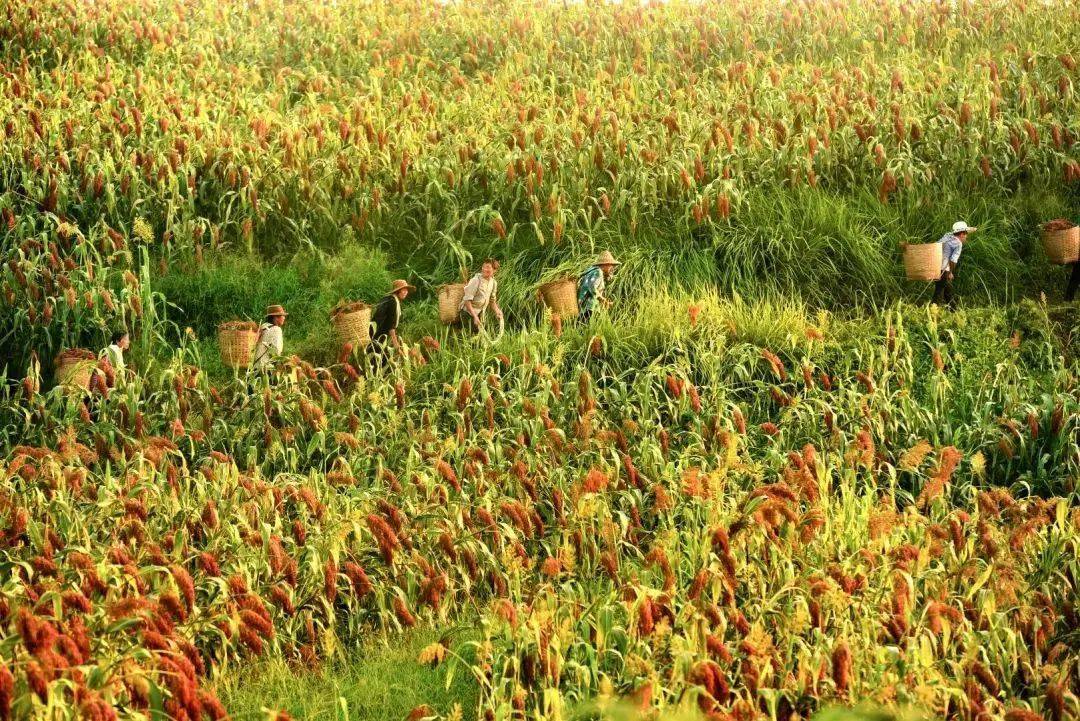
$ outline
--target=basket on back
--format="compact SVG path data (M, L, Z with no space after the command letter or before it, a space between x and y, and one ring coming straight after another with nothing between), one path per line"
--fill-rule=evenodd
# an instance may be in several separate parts
M539 293L545 304L552 312L557 314L563 319L567 320L576 317L579 312L577 297L577 285L574 279L568 278L549 282L540 286Z
M218 342L222 360L225 365L232 368L243 368L250 365L253 353L258 337L258 324L250 321L230 321L218 325Z
M438 290L438 308L440 321L445 324L452 324L458 317L459 311L464 294L465 284L461 283L453 283L440 286Z
M58 355L55 361L56 369L56 378L59 383L70 388L88 390L92 375L97 366L96 356L89 350L76 348L67 350Z
M372 310L370 306L362 302L357 301L338 305L331 312L331 321L336 335L341 345L351 344L355 350L364 348L371 342L371 322Z
M1068 264L1080 261L1080 227L1067 220L1057 219L1044 224L1040 229L1043 248L1052 264Z
M904 247L904 262L907 280L936 281L940 278L942 269L942 246L940 242L925 244L910 244Z

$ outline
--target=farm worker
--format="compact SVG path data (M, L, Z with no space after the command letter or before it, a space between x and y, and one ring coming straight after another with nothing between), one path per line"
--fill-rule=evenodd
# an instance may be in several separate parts
M1080 287L1080 261L1077 261L1071 264L1072 268L1065 295L1065 301L1070 303L1074 299L1077 291Z
M288 314L281 305L271 305L266 308L264 323L260 327L254 353L253 365L255 369L261 372L269 372L274 358L283 352L283 333L282 328Z
M93 370L90 380L91 398L89 403L84 402L91 419L96 422L100 416L101 404L100 398L107 398L111 388L115 387L118 376L123 374L125 367L123 354L131 346L128 331L121 329L113 332L110 338L110 344L98 354L98 365Z
M113 332L110 339L110 343L101 353L99 357L107 361L114 371L121 372L125 371L124 353L130 346L130 337L128 331L121 329Z
M590 318L598 303L609 306L610 302L605 296L606 282L612 278L616 269L621 263L615 259L610 251L605 250L599 256L595 263L579 277L577 293L580 317L581 322L587 322Z
M489 306L497 318L502 322L503 314L497 300L498 283L495 274L499 267L499 261L489 258L484 261L480 272L474 275L466 285L459 309L459 323L464 327L468 327L470 321L477 331L483 330L483 319Z
M372 340L373 362L380 364L385 359L388 348L388 341L397 351L402 352L402 345L398 336L397 331L401 316L401 303L415 287L411 285L401 278L393 282L391 289L377 304L372 316L373 331Z
M969 226L963 221L958 221L953 224L952 231L944 235L939 241L942 245L942 273L935 285L934 302L952 305L954 300L954 295L952 284L964 244L970 232L977 231L976 227Z

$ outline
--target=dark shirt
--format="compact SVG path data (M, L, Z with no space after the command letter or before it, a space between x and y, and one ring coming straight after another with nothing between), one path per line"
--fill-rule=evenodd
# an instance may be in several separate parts
M386 338L391 330L396 330L400 320L400 300L393 294L388 294L379 301L372 315L373 331L373 340L381 341Z

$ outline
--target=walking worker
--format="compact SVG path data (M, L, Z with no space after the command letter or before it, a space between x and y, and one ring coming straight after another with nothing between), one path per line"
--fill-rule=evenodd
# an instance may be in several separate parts
M577 295L579 310L579 320L586 323L599 303L609 307L610 303L605 294L607 281L611 280L617 267L622 264L614 258L610 251L605 250L599 256L595 264L581 275L578 282Z
M480 272L476 273L465 286L462 300L459 309L459 322L461 326L466 328L472 325L478 333L483 329L483 320L489 305L497 319L503 321L503 313L497 301L498 280L494 277L500 265L497 260L489 258L483 261Z
M969 233L976 231L977 227L969 226L963 221L958 221L953 224L951 232L944 235L939 241L942 245L942 273L935 285L933 302L940 304L944 303L951 306L955 298L952 284L963 248Z
M254 353L253 366L256 370L266 374L270 372L274 359L283 352L283 333L282 328L288 314L281 305L271 305L266 308L264 323L260 327Z
M371 348L373 353L373 357L380 364L386 357L390 346L402 353L402 345L397 333L397 329L401 318L401 303L415 287L401 278L393 282L391 289L377 304L372 315L372 323L373 327Z

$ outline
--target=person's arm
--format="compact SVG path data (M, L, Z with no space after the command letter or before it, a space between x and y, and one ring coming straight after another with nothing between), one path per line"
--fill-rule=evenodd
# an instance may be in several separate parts
M400 322L401 314L401 309L400 300L396 297L392 297L391 301L392 303L391 309L393 321L389 330L388 334L393 345L398 351L404 354L404 350L397 332L397 328Z
M480 327L481 321L478 312L474 307L472 303L471 299L465 301L465 307L467 311L473 319L474 323L477 327Z
M598 301L605 307L609 307L611 304L609 300L606 296L606 282L602 270L601 270L595 280L595 294Z
M283 352L283 333L281 327L275 325L268 331L270 335L268 339L271 346L274 350L276 355L281 355Z
M498 281L494 279L491 295L490 302L493 311L496 317L501 320L503 319L503 313L497 299L498 285Z
M960 253L960 247L958 244L950 251L948 267L949 278L951 279L954 275Z

